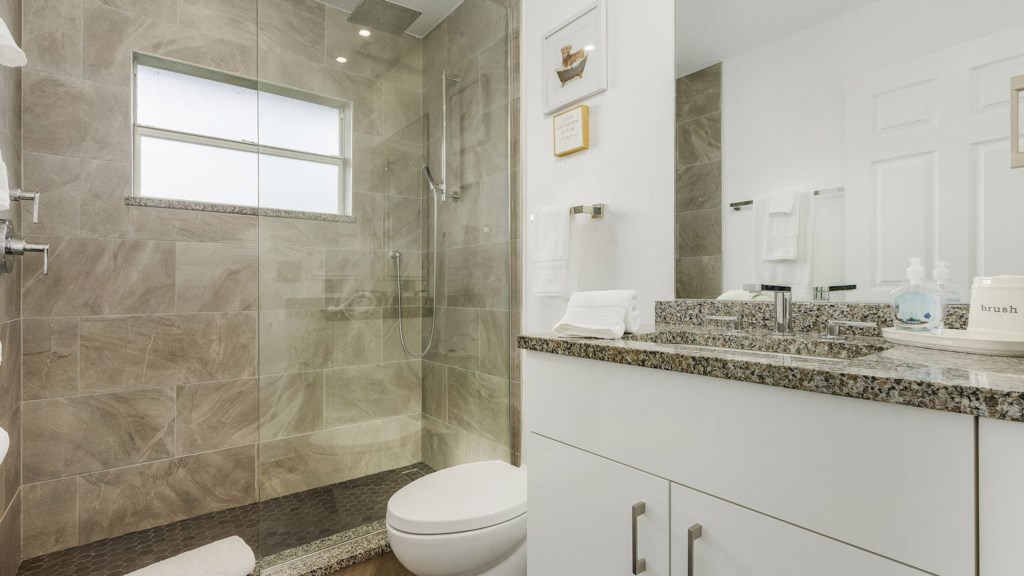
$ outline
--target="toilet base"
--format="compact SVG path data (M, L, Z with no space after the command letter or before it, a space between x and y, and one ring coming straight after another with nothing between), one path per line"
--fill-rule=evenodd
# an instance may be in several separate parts
M507 559L491 569L477 576L526 576L527 572L527 546L525 540Z

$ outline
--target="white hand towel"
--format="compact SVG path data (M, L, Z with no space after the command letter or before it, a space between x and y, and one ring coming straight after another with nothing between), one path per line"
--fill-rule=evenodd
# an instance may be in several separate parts
M577 292L572 295L567 306L566 313L553 330L556 336L565 337L586 337L612 339L621 338L625 332L636 332L640 326L638 297L634 290L613 290L608 291Z
M11 67L20 67L27 65L27 59L24 53L14 40L5 22L0 18L0 65Z
M252 549L239 537L233 536L198 548L130 573L126 576L246 576L254 570L256 562Z
M536 213L531 230L531 283L533 295L539 296L563 298L568 291L570 243L570 216L567 208L543 208Z
M2 464L8 452L10 445L10 439L9 435L6 430L0 427L0 464Z
M7 167L0 152L0 211L6 211L10 209L10 191Z
M800 203L796 200L806 194L784 189L754 200L755 214L763 212L767 215L754 216L764 220L764 236L760 237L762 245L762 258L766 261L796 261L799 257L799 246L801 223L801 216ZM758 210L758 203L767 205L767 209Z
M795 293L810 287L813 258L813 197L811 192L799 193L793 212L787 217L796 218L788 224L796 223L796 234L789 236L788 242L795 246L796 252L793 259L780 259L774 260L765 258L765 249L769 233L770 219L782 216L768 214L768 199L754 199L755 240L759 245L753 252L756 268L759 274L758 282L765 284L792 286Z

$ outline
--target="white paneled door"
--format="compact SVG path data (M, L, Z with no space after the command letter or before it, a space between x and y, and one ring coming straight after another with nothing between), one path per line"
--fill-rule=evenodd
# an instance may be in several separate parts
M1010 170L1009 78L1024 73L1024 27L1019 27L922 56L849 80L846 89L846 275L858 284L857 300L885 301L890 290L904 279L908 257L922 256L930 269L936 260L949 260L954 280L967 286L973 276L1024 273L1024 229L1019 216L1024 213L1024 170Z

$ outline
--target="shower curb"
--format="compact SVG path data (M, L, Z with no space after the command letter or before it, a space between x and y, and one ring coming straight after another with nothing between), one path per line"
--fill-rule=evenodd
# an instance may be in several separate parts
M388 553L391 549L387 536L386 530L382 529L376 532L327 548L279 565L255 572L250 576L328 576L339 570Z

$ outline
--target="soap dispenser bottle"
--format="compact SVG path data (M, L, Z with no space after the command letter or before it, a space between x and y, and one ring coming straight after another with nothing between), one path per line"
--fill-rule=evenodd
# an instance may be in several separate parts
M910 258L910 265L907 269L907 280L891 292L894 319L894 323L897 328L909 330L930 330L934 332L941 331L943 324L944 299L943 290L933 282L925 278L925 270L921 263L922 258Z
M949 280L950 276L950 272L946 261L937 261L935 269L933 271L933 281L944 291L944 300L946 304L954 304L967 303L969 299L968 292L960 285Z

